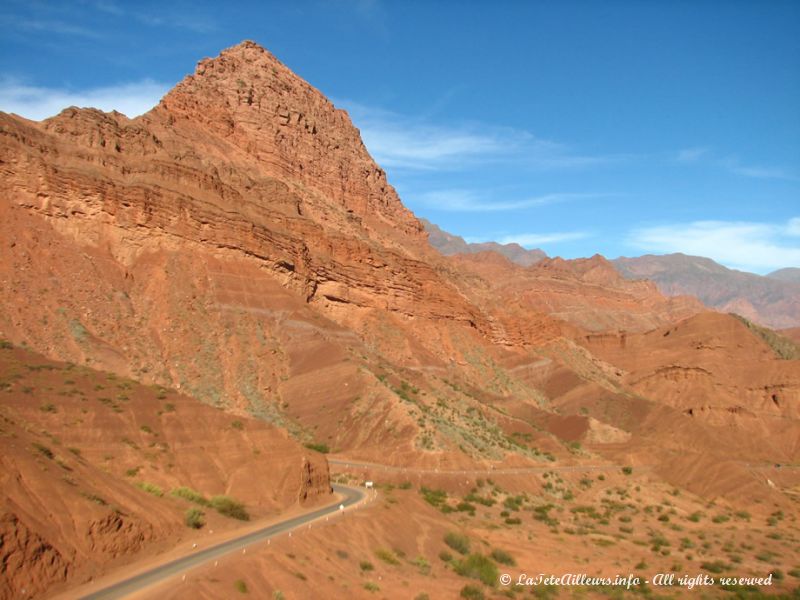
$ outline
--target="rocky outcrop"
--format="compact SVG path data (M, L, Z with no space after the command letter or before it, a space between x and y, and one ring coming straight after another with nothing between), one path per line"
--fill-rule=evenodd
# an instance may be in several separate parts
M317 461L313 462L304 457L302 461L302 466L300 470L300 484L298 496L298 500L302 503L311 500L315 500L321 497L327 497L331 493L329 468L327 461Z
M194 137L198 135L198 128L218 139L230 143L246 157L257 162L263 174L292 182L322 196L327 204L332 203L354 219L361 219L363 225L379 239L391 238L407 247L423 244L424 238L422 226L402 204L393 188L388 184L385 173L371 158L346 112L337 108L317 90L293 73L266 50L253 42L246 41L221 53L218 58L201 60L193 74L178 84L143 121L156 121ZM307 208L322 223L336 225L326 213L330 206L315 206L312 201Z
M110 557L116 557L121 555L132 554L142 549L144 545L155 537L151 525L138 523L117 511L111 510L104 516L90 521L87 526L85 536L90 549L94 553L106 554Z
M45 540L27 527L14 513L7 512L0 515L0 570L4 574L0 580L0 599L5 600L37 597L52 585L66 580L69 574L69 565L60 552Z

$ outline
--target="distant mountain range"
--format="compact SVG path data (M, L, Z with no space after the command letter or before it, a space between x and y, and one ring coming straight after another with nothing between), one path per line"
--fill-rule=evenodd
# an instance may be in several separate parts
M786 268L777 270L768 274L767 277L786 282L800 284L800 268L789 267L791 268Z
M524 266L530 266L548 257L546 253L539 249L528 250L516 243L506 244L500 244L496 242L468 243L461 237L449 233L441 229L436 225L424 219L419 218L428 233L430 243L440 252L447 256L458 254L471 254L488 251L494 251L504 256L515 263Z
M800 326L800 268L787 268L762 276L727 268L707 258L676 253L661 256L649 255L632 258L620 258L611 261L624 277L631 279L644 278L653 280L665 295L694 295L706 305L724 312L734 312L751 320L775 329L780 329Z
M625 279L648 279L654 281L661 292L668 296L693 295L709 307L724 312L734 312L760 324L776 329L800 327L800 268L784 268L763 276L727 268L708 258L677 254L649 255L634 258L623 257L610 261ZM420 218L429 236L430 243L444 255L473 254L486 251L495 251L521 266L531 266L548 257L541 249L527 250L517 244L499 244L495 242L468 243L462 238L444 231L434 224Z

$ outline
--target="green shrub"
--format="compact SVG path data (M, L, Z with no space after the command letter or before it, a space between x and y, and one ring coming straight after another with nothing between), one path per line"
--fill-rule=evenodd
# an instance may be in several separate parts
M387 549L380 548L374 552L378 558L384 562L391 565L399 565L400 562L395 554L391 551Z
M430 563L425 557L421 556L417 556L411 563L417 567L421 575L426 575L430 573Z
M490 555L497 563L509 566L515 566L516 563L513 557L507 552L501 549L493 549Z
M498 569L494 562L484 555L478 553L474 553L454 564L454 570L461 576L477 579L481 581L488 586L494 586L498 579L499 574Z
M329 453L330 451L329 447L324 443L306 443L305 446L306 448L325 454Z
M453 559L453 555L449 552L445 550L443 550L438 555L439 559L443 561L444 562L449 562Z
M701 569L713 574L720 574L729 568L729 565L719 560L704 562L700 564Z
M730 517L726 515L717 515L712 518L712 522L716 524L719 524L724 523L730 520Z
M234 586L236 590L243 594L245 594L248 592L248 588L246 584L243 580L239 579L234 582Z
M138 467L131 468L126 470L125 474L129 477L135 477L138 473L140 471L141 467L137 466Z
M470 547L470 540L466 535L455 532L448 532L444 537L444 541L450 548L463 555L468 554Z
M236 420L231 423L231 427L237 430L242 430L244 429L244 425L241 420Z
M776 555L770 551L764 551L755 555L756 559L762 562L771 562Z
M40 410L43 412L50 413L56 413L57 409L55 405L51 403L47 403L40 406Z
M141 481L136 483L136 487L146 492L158 497L163 497L163 490L157 485L147 482Z
M191 508L186 511L185 516L185 524L191 528L196 529L202 528L205 523L204 516L204 512L197 508Z
M362 571L370 571L374 570L374 566L370 561L362 560L364 561L360 561L359 566Z
M250 517L242 503L224 495L217 495L210 499L209 505L222 515L244 521L248 521Z
M102 506L107 506L108 502L97 494L89 493L81 490L80 494L85 498L90 501Z
M52 460L54 458L54 454L51 449L37 442L33 442L32 445L38 452L47 458Z
M629 466L627 466L622 468L622 472L626 475L631 475L633 471L633 468Z
M477 503L489 507L493 506L497 502L492 498L488 498L478 495L474 493L470 493L463 499L468 502L472 502Z
M425 501L437 508L441 508L442 504L447 500L447 493L442 490L434 490L423 486L420 490L420 494L422 494Z
M469 600L484 600L485 598L482 590L477 586L468 584L462 588L460 593L460 597Z
M182 485L181 487L173 488L170 493L172 496L180 498L205 506L209 505L209 501L199 492L190 488Z
M365 589L371 592L376 592L380 590L380 588L378 584L370 581L371 582L365 582L363 586L364 588Z

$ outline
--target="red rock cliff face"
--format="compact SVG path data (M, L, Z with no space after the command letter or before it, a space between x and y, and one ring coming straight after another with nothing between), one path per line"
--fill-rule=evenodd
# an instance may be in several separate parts
M195 74L187 77L170 92L150 115L151 119L163 119L180 130L182 126L199 127L231 143L258 162L265 174L298 183L321 194L356 217L363 219L365 228L402 242L407 249L421 246L426 238L422 225L401 203L394 189L388 184L385 172L374 163L346 112L337 108L317 90L298 77L266 50L253 42L244 42L213 59L205 59L198 64Z
M551 315L595 328L663 324L672 316L656 298L644 319L627 319L623 313L637 300L627 287L615 290L609 307L593 300L604 283L582 277L559 278L544 270L497 271L491 265L461 272L428 245L421 225L401 203L382 170L371 159L347 115L256 44L245 42L203 62L149 113L136 119L92 109L68 109L40 124L0 113L0 239L0 282L8 292L0 297L0 334L56 358L90 364L147 381L171 385L213 404L248 410L285 425L274 412L291 398L300 401L309 394L295 383L300 375L328 387L344 408L352 399L331 373L335 369L352 376L342 365L387 360L417 366L467 365L480 378L480 370L464 356L474 349L493 360L505 352L527 352L573 330ZM306 424L327 426L310 406L297 411ZM355 423L347 439L368 443Z
M352 304L357 307L386 309L408 315L450 319L475 325L481 318L446 281L442 281L427 259L432 255L421 225L401 203L382 170L371 160L348 117L259 46L246 42L198 65L197 73L180 83L151 113L132 121L121 115L72 108L39 125L3 116L3 179L12 191L10 201L49 218L56 228L83 241L107 240L116 256L129 264L151 240L139 240L144 233L204 244L206 248L230 248L265 261L309 300Z

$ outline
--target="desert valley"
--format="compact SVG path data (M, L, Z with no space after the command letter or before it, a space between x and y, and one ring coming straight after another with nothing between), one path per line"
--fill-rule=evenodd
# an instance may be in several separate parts
M40 122L0 112L0 534L0 599L104 597L103 590L134 575L307 512L331 506L333 512L165 576L123 596L134 598L627 598L732 598L797 597L800 574L800 288L792 273L747 280L745 295L728 293L732 274L716 271L715 288L699 290L692 258L564 259L498 244L471 245L416 217L403 203L347 114L256 42L245 41L205 60L140 118L74 106ZM582 584L563 585L536 577L586 575ZM353 503L338 509L343 489L361 489ZM618 575L638 581L621 587L600 580Z

